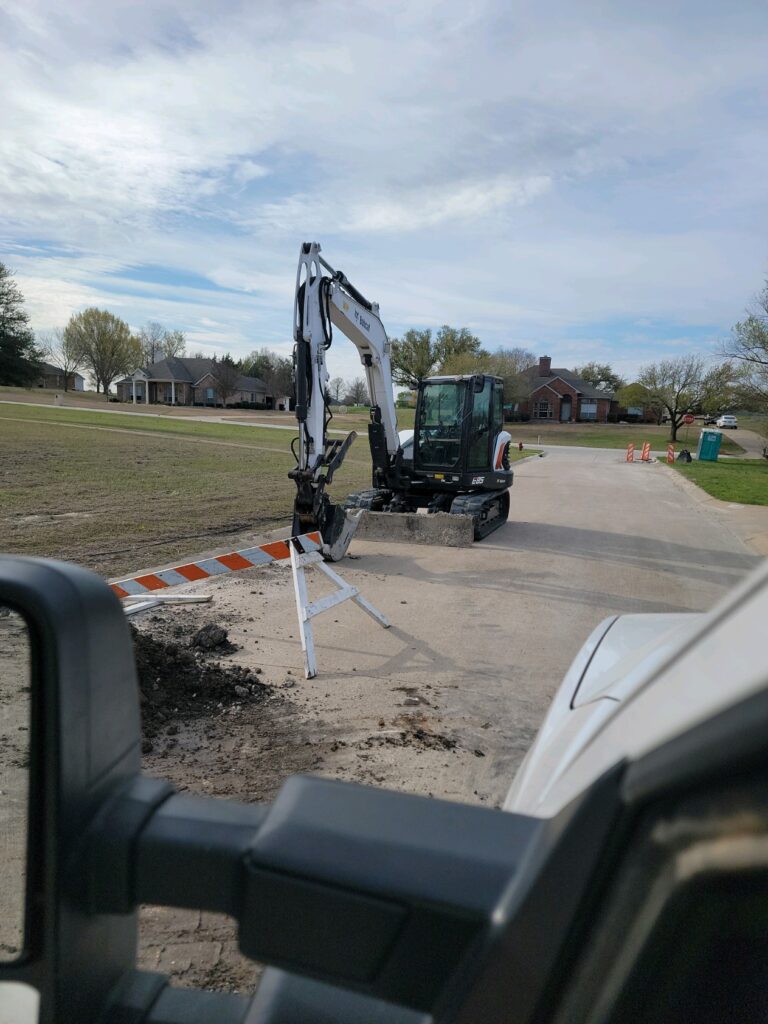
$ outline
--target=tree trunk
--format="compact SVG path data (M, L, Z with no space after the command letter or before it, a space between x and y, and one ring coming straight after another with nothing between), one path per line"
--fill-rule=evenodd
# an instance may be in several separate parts
M677 433L679 425L677 424L676 420L673 416L670 421L670 441L674 443L677 439Z

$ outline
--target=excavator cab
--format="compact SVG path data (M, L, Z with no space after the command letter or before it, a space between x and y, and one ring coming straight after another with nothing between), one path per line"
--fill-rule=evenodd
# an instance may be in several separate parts
M482 487L495 490L510 487L511 481L507 452L508 437L503 437L503 386L500 377L481 375L444 376L425 379L419 384L413 446L413 466L415 474L430 479L442 479L457 485L456 490Z
M510 436L503 428L503 383L500 377L482 374L456 376L443 376L424 379L419 384L413 440L407 466L409 485L404 495L394 506L393 510L423 508L429 511L468 515L473 519L475 540L481 539L506 522L509 508L509 488L514 480L509 461Z
M480 540L504 524L508 517L510 503L509 490L514 479L509 460L510 435L503 428L503 383L501 378L484 374L425 378L419 384L413 436L401 441L401 447L392 469L377 466L377 448L371 440L374 465L373 488L347 496L346 509L363 508L373 511L408 512L424 509L431 513L444 512L472 517L474 540ZM379 436L374 428L372 438Z

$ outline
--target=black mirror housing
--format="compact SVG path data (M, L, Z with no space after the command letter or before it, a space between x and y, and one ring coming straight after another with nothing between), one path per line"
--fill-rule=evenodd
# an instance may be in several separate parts
M32 707L30 735L30 795L25 952L19 961L0 967L0 981L25 981L40 992L40 1020L93 1020L109 991L125 971L134 969L137 940L136 914L84 916L77 906L83 878L68 870L90 820L99 806L122 788L140 770L140 725L138 692L130 632L119 602L98 577L73 565L27 558L0 557L0 590L3 600L26 618L32 644Z

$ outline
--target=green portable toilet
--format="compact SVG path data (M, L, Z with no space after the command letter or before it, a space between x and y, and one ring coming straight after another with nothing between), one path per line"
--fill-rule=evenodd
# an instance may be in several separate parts
M722 439L722 434L719 430L702 429L698 442L697 457L698 461L717 461Z

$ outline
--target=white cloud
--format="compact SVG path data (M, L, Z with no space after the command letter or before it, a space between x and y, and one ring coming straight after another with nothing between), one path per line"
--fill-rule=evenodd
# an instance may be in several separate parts
M725 330L758 287L765 269L766 152L760 99L767 91L764 12L759 4L719 10L699 4L577 5L551 0L535 6L451 0L311 4L268 0L255 4L151 0L149 4L4 0L0 10L0 110L0 208L8 242L0 257L17 268L37 325L51 326L88 302L107 304L136 324L152 316L243 352L259 343L288 344L296 250L302 238L320 238L330 262L341 265L365 293L379 300L391 331L449 321L473 325L489 343L573 344L568 332L616 318L669 318L682 346L686 325ZM150 265L206 277L226 293L170 282L137 284L135 269ZM593 343L617 352L619 333L604 337L595 330ZM49 254L29 240L54 243Z

